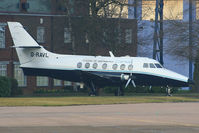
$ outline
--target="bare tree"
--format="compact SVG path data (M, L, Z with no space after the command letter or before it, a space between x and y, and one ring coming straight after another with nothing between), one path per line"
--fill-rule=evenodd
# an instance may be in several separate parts
M188 59L189 59L190 54L192 54L193 60L193 61L197 59L195 58L199 58L197 52L198 54L199 48L199 40L198 36L199 32L199 22L195 21L194 23L193 21L193 28L194 26L192 33L193 31L193 37L192 35L193 40L192 45L193 43L191 50L192 48L192 53L189 53L189 43L188 45L189 39L189 29L188 31L189 22L181 21L168 21L167 23L167 27L165 30L165 36L168 41L166 42L169 44L166 50L166 52L175 56L180 57L184 57Z
M71 35L72 48L72 52L74 55L76 51L75 46L75 38L74 31L72 27L72 11L73 5L71 1L69 0L70 1L67 0L65 2L64 0L64 5L65 5L67 12L66 10L66 14L68 21L68 28Z
M192 61L195 62L194 75L194 79L196 84L194 85L193 90L198 90L199 92L199 74L198 70L199 62L199 22L197 19L193 19L192 27L192 37L191 35L192 40L192 44L190 47L189 42L189 38L190 40L189 33L189 21L187 20L183 20L183 14L189 14L189 9L185 10L182 7L182 12L178 11L177 13L173 14L174 11L171 8L170 10L167 6L168 9L165 10L168 12L163 12L167 15L164 15L164 43L165 41L164 53L167 54L175 56L176 58L184 60L187 59L187 62L190 58L190 56L192 57ZM193 9L194 11L192 12L198 11L198 9ZM146 37L147 36L144 36L150 40L150 36ZM141 42L142 40L144 38L141 38ZM189 4L187 1L187 5ZM191 48L191 53L190 51Z
M121 42L119 40L121 37L121 27L120 25L121 21L120 21L122 17L126 17L129 15L127 14L128 8L128 0L89 0L90 16L88 19L89 23L89 27L86 32L88 33L89 47L89 52L91 55L94 48L95 48L96 42L101 42L102 45L106 46L107 49L112 50L116 55L119 48L120 45L117 43ZM107 18L118 18L118 23L112 24L114 23L110 23L111 20L110 19L108 20ZM125 11L124 12L124 7L127 10Z

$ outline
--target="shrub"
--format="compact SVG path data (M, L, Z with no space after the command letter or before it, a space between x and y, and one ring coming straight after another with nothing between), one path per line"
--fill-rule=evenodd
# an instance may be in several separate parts
M105 93L115 93L119 87L115 87L107 86L108 87L104 87L102 91Z
M11 80L10 82L9 78L0 76L0 97L6 97L10 96L11 92Z

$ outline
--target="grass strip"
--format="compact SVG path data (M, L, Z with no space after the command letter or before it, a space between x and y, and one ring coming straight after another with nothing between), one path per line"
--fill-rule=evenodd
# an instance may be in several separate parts
M199 102L199 97L195 97L177 96L170 97L164 96L126 96L120 97L110 96L107 96L103 97L32 97L12 98L0 98L0 105L1 107L6 106L63 106L82 105L98 105L117 104L126 104L145 103L155 103L182 102Z

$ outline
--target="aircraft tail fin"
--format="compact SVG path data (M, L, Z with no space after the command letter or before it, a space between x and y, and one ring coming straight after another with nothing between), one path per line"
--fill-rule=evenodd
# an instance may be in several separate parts
M11 36L13 40L14 44L13 48L16 48L17 54L19 58L20 64L23 64L31 61L31 57L30 59L31 52L37 50L38 52L40 51L44 51L45 49L36 42L23 27L19 22L8 22L8 26L11 34Z
M8 22L8 25L11 35L12 36L15 47L26 46L33 46L31 47L39 46L39 45L27 32L19 22Z

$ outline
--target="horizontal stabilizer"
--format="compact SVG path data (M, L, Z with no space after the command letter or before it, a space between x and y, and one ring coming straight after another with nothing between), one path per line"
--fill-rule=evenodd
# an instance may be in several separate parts
M43 47L39 45L37 46L10 46L13 48L41 48Z

